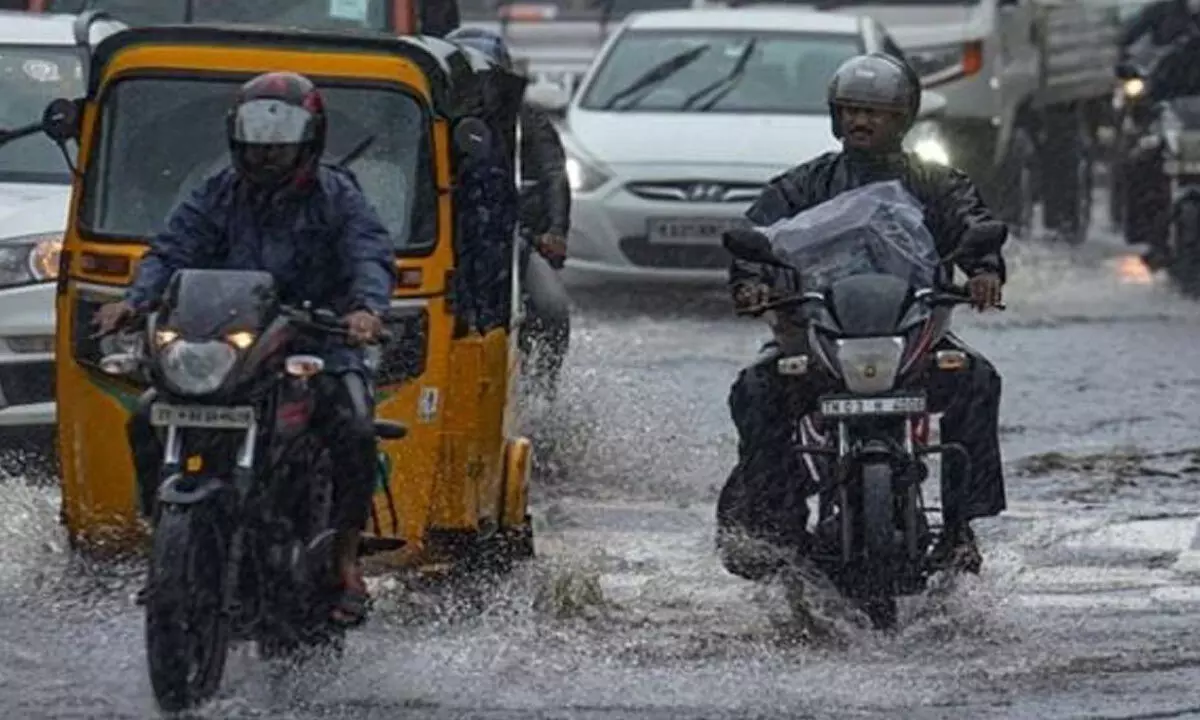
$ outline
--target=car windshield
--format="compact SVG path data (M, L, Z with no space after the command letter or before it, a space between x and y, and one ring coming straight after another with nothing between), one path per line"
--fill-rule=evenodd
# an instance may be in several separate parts
M105 94L101 138L90 159L81 223L90 233L123 238L147 238L161 231L170 212L205 178L228 167L230 161L224 117L241 81L236 79L134 78L117 81ZM380 87L364 88L321 83L329 125L325 163L335 163L373 137L369 145L349 166L390 232L397 254L427 253L434 241L435 195L427 120L421 106L405 92Z
M872 273L890 274L903 279L917 287L928 287L933 284L939 264L936 243L925 224L922 206L898 180L872 183L838 195L829 200L760 230L770 239L774 254L789 265L799 270L803 290L821 290L848 276Z
M76 98L84 94L83 71L80 58L73 48L38 46L0 46L0 128L9 129L26 126L39 121L48 103L57 98ZM7 143L0 148L0 182L17 182L69 184L71 180L69 168L57 146L41 133Z
M781 114L822 114L827 112L825 96L829 77L843 61L863 51L859 35L816 33L718 31L626 31L606 55L580 103L582 108L596 110L660 112L711 112Z
M551 21L556 20L577 21L598 20L603 14L603 2L596 0L570 0L515 2L508 0L459 0L460 12L464 21L484 21L498 19L502 6L507 6L510 17L518 19L524 17ZM687 9L693 6L693 0L611 0L608 15L610 21L620 21L632 12L645 11Z
M367 29L389 30L389 0L191 0L192 22L222 22L288 26L316 30ZM78 13L85 7L104 10L116 19L131 25L144 25L185 22L188 18L188 0L51 0L48 11Z

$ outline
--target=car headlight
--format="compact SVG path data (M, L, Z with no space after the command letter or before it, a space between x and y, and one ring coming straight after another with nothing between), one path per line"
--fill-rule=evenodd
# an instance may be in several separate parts
M229 343L222 341L192 342L177 340L169 344L161 351L160 365L164 378L182 394L193 395L204 395L218 390L226 380L238 360L238 351Z
M57 278L62 247L62 234L36 234L0 241L0 287L8 287L55 280Z
M936 123L924 122L914 126L907 139L912 151L923 161L929 163L950 166L951 158L947 144Z
M897 336L882 337L839 339L835 342L837 360L847 389L854 393L873 394L887 392L893 388L903 354L905 343L904 338Z
M576 157L569 156L566 160L566 170L571 191L575 193L588 193L600 187L609 180L609 176L597 168L584 162Z

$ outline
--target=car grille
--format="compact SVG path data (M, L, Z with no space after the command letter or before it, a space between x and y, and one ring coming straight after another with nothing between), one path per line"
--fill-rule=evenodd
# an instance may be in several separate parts
M627 237L621 239L619 246L624 255L635 265L646 267L682 269L726 269L730 262L730 254L722 247L716 246L677 245L648 243L645 237Z
M735 203L747 203L756 200L763 187L761 183L732 182L699 179L691 180L645 182L629 182L625 187L632 194L643 199L659 201L680 202Z
M5 365L0 365L0 388L9 406L24 405L55 401L55 369L52 361Z

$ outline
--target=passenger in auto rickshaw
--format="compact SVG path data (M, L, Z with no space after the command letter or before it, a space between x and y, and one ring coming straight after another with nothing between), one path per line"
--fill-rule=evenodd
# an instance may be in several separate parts
M321 164L328 123L321 94L309 79L294 73L275 72L256 77L243 85L226 120L232 163L211 175L170 214L165 231L154 237L123 300L101 307L93 321L100 333L112 332L128 318L155 305L174 271L187 268L268 270L279 284L282 302L295 305L305 301L345 313L351 346L370 342L382 331L381 315L388 310L395 279L390 234L348 170ZM336 467L337 554L343 595L334 610L334 621L352 626L364 620L369 599L358 563L359 536L369 514L376 478L373 385L362 349L332 342L321 353L326 364L318 385L320 417L316 419ZM129 439L141 487L157 487L162 448L149 420L150 403L145 397L128 424Z

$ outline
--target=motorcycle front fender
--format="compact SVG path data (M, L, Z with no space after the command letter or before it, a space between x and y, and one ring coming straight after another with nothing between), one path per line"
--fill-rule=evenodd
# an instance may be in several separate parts
M166 479L160 486L158 492L158 503L173 505L195 505L217 498L223 493L232 489L229 483L223 478L212 476L185 476L181 474L175 474Z

